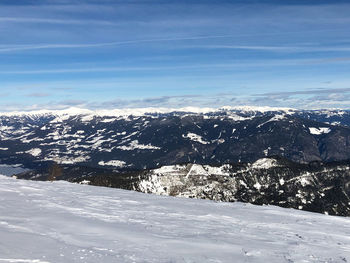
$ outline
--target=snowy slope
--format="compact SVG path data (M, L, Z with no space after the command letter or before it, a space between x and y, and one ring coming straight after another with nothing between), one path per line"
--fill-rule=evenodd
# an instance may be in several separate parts
M161 262L350 262L350 218L335 217L270 206L256 206L239 203L218 203L207 201L155 196L129 191L73 184L65 182L40 182L26 181L0 176L0 262Z

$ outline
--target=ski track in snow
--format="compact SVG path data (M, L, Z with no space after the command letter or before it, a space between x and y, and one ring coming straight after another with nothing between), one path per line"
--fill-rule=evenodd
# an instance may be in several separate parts
M177 198L151 195L116 189L73 184L61 181L52 183L27 181L0 176L0 262L29 262L33 263L62 262L350 262L350 219L270 206L257 206L240 203L217 203L212 201Z

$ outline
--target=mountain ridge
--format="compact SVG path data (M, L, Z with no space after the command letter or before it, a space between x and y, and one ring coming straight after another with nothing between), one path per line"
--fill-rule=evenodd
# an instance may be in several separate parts
M251 163L229 163L218 165L213 165L190 163L162 166L155 169L137 170L132 169L114 170L103 168L95 168L72 165L55 165L25 172L16 175L16 178L44 181L49 180L65 180L76 183L125 189L158 195L173 196L229 202L246 202L261 205L272 205L333 215L350 216L350 187L349 183L350 177L350 160L346 161L329 163L313 162L306 164L295 163L277 156L264 158Z
M130 108L101 109L95 110L84 108L72 107L64 109L58 110L53 110L43 109L39 110L19 111L0 112L0 116L9 116L32 115L68 115L72 116L79 115L111 116L125 115L132 115L139 116L143 114L150 113L168 113L177 112L200 113L207 113L221 111L239 110L244 111L257 111L261 112L274 111L292 111L297 109L281 107L257 106L238 106L234 107L230 106L225 106L217 108L207 107L197 107L189 106L187 107L174 108L158 107Z
M60 115L4 115L0 115L0 162L7 164L29 162L36 163L44 161L99 166L119 167L131 165L135 168L139 169L186 162L192 162L206 164L217 164L229 162L251 162L263 157L274 155L282 156L298 162L350 160L350 111L342 111L338 113L333 111L301 112L287 110L275 111L265 107L263 111L254 111L250 108L231 110L226 109L220 111L201 113L178 112L164 113L152 113L138 116L130 115L126 112L119 116L112 112L107 115L76 114L70 115L64 112Z
M220 111L201 113L177 112L144 114L137 116L125 114L117 116L113 115L46 115L30 117L24 116L0 116L0 164L20 164L32 170L20 178L50 180L54 178L81 182L88 179L95 185L110 186L145 192L159 192L155 185L162 185L162 176L151 177L147 175L151 169L172 165L187 164L216 167L226 164L232 164L232 173L221 176L214 174L200 174L205 180L179 174L167 179L170 185L163 185L168 195L185 195L224 201L238 200L260 204L273 204L316 211L349 216L348 204L350 195L347 183L349 172L345 167L350 159L350 111L294 111L290 110L270 111L271 107L255 111L251 108L231 109L226 108ZM267 169L252 169L260 166L255 162L274 156L293 163ZM279 173L283 174L285 182L299 175L310 172L309 164L319 168L311 169L312 175L306 177L310 184L281 183ZM235 167L246 167L247 171L236 175ZM150 188L141 188L139 175ZM215 182L217 189L212 189L209 183L206 187L204 182ZM333 185L337 186L325 191L328 194L323 197L320 193ZM183 183L169 190L178 181ZM346 165L333 163L344 161ZM308 198L294 198L302 195ZM246 163L255 163L248 167Z

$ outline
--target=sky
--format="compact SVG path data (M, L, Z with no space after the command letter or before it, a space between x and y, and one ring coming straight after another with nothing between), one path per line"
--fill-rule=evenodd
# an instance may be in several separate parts
M350 1L302 0L263 0L259 1L247 0L179 0L175 1L165 0L27 0L0 0L0 111L51 109L62 109L72 107L99 109L147 107L182 107L191 106L206 107L239 106L243 105L289 107L310 109L323 108L350 108Z

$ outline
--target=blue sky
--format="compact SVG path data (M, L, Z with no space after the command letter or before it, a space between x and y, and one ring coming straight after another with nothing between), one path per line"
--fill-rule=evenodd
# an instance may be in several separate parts
M70 107L96 108L205 106L213 107L242 105L275 106L302 108L350 108L350 1L272 1L230 1L188 0L170 1L166 0L80 1L52 0L20 1L0 0L0 111L43 109L58 109Z

